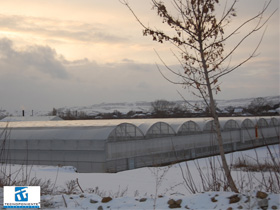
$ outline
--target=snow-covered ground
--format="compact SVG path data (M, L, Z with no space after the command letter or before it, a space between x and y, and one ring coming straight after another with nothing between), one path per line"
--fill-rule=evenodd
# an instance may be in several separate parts
M67 209L168 209L171 207L180 207L183 209L260 209L260 206L268 206L267 209L280 209L280 194L268 193L267 197L263 199L256 197L257 191L266 191L263 176L269 177L271 173L250 172L246 172L239 170L232 170L232 174L241 192L236 197L241 198L238 202L230 204L230 197L237 194L232 192L217 191L218 187L221 191L224 186L221 185L209 191L204 189L197 168L199 166L205 176L206 180L216 175L218 179L222 179L221 171L218 157L205 158L164 167L143 168L111 174L105 173L76 173L74 167L33 166L21 166L17 165L7 166L6 169L19 179L28 177L28 181L35 177L44 181L49 180L54 184L49 184L47 188L55 190L53 194L43 195L41 198L42 208ZM255 150L249 150L241 152L237 152L227 155L228 163L233 164L240 158L245 158L249 161L253 162L257 159L261 162L272 160L266 147L262 147ZM190 177L193 177L193 183L199 193L192 194L184 181ZM279 145L274 145L269 148L278 162L280 158L280 149ZM77 178L81 189L77 185L74 190L70 190L70 183L77 183ZM113 199L106 203L101 201L105 197L109 197ZM2 189L0 187L0 203L3 203ZM215 175L211 169L211 162L215 167ZM279 188L279 183L273 182L274 185ZM188 170L192 176L187 175ZM68 195L67 191L73 191Z

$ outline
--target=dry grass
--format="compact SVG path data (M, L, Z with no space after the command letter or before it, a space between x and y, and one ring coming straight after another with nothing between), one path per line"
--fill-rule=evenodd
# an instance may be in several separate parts
M274 164L274 163L267 161L263 162L265 163L261 163L254 161L252 161L247 158L240 158L232 165L233 169L238 169L243 171L258 172L279 172L280 167L280 163L277 165Z

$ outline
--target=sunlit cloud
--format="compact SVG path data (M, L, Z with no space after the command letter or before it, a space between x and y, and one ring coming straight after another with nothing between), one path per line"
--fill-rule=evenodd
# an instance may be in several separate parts
M96 43L100 42L105 43L116 44L119 42L123 42L128 40L123 37L112 34L106 30L105 26L95 26L81 22L69 21L62 21L50 19L33 17L18 16L14 16L0 15L0 29L9 32L25 33L31 35L43 36L46 40L49 36L49 38L54 39L62 39L83 42L92 42Z

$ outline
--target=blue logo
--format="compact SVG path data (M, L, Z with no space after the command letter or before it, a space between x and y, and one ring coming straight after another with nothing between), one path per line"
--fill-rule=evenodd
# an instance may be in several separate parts
M18 202L27 202L28 200L28 193L27 191L28 187L15 187L15 201Z

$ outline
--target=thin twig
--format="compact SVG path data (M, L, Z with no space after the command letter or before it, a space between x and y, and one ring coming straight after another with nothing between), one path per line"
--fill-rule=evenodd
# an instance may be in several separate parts
M84 192L79 183L78 178L76 178L76 181L78 186L82 192L83 194Z
M66 208L67 208L67 204L63 194L62 193L62 197Z

